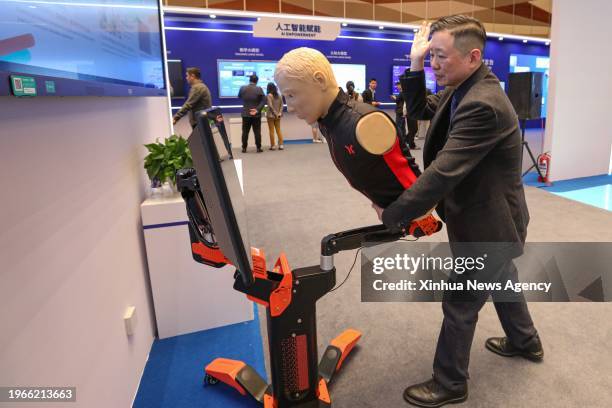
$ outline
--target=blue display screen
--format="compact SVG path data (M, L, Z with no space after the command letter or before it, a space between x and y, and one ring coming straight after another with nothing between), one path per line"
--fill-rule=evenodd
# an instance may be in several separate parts
M247 61L240 61L218 60L217 63L218 67L219 95L220 98L236 98L239 92L241 86L249 84L249 77L254 74L258 75L260 85L266 86L270 82L274 82L274 73L277 62Z
M511 73L524 72L543 72L542 87L542 104L541 117L545 119L547 108L547 99L549 79L549 71L550 59L548 56L544 56L520 54L510 54L509 68Z
M400 93L395 83L399 81L399 77L404 74L405 70L410 68L409 66L397 65L392 66L392 93L396 94ZM436 81L434 73L432 67L425 67L426 86L432 93L436 93Z
M54 78L115 84L161 90L165 88L159 8L158 0L64 0L60 1L42 0L0 0L0 70L4 72L37 75Z
M269 82L275 83L274 78L274 73L277 62L261 61L244 61L218 60L219 98L236 98L241 86L249 84L249 78L252 74L256 74L259 79L259 85L265 88ZM345 88L346 81L353 81L355 85L355 91L360 92L364 91L366 86L366 66L363 64L331 64L332 70L337 81L339 87Z

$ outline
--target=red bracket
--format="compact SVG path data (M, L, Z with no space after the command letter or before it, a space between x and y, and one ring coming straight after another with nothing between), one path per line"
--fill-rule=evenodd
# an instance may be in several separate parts
M281 315L291 302L292 294L292 272L290 268L285 254L281 253L274 267L274 272L277 273L284 275L283 276L279 285L273 292L270 297L270 311L272 318Z

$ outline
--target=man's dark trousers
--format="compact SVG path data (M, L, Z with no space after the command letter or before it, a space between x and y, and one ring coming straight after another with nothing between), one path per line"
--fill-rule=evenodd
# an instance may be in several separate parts
M395 122L399 137L403 144L407 145L405 119L406 118L401 115L396 113Z
M522 293L506 293L482 291L465 291L460 292L454 291L445 291L443 298L442 306L444 317L438 340L434 363L434 378L446 388L452 390L461 390L469 377L468 370L470 352L479 312L491 294L497 314L506 335L514 346L523 349L530 347L537 339L537 332L534 326ZM487 280L493 282L501 282L503 287L508 280L519 282L516 267L512 260L502 260L487 268L490 272ZM450 281L464 281L463 287L466 287L465 280L474 278L468 275L459 275L452 273ZM495 300L503 298L504 302L499 302ZM483 281L479 276L478 281Z
M417 120L416 120L408 118L405 120L407 121L408 129L407 137L406 137L408 145L410 148L414 148L416 146L415 142L415 138L417 134L418 130L418 124Z
M249 132L252 125L255 136L255 141L257 149L261 149L261 116L256 116L248 117L242 116L242 148L245 149L247 148Z

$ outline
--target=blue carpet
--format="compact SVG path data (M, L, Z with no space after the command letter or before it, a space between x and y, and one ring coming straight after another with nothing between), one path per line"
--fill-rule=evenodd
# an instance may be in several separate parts
M547 186L537 181L537 172L530 172L522 179L526 185L538 187L542 188L554 194L600 208L612 211L612 175L601 175L560 181L554 182L552 186Z
M252 321L154 341L140 384L133 407L140 408L247 407L261 407L250 397L245 397L235 390L221 383L213 386L203 387L204 367L216 357L221 357L244 361L266 379L263 350L257 310L255 305L255 319Z

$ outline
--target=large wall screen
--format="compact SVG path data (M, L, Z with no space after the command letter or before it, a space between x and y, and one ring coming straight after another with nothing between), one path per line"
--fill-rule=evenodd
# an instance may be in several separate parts
M109 94L127 95L140 94L132 88L142 88L152 90L149 94L165 95L165 89L160 16L158 0L106 0L102 1L64 0L60 1L42 0L0 0L0 71L6 73L116 85ZM79 93L74 89L83 89L68 82L65 86L60 80L55 93L59 95ZM126 86L133 89L120 92L116 86Z

